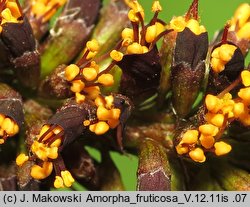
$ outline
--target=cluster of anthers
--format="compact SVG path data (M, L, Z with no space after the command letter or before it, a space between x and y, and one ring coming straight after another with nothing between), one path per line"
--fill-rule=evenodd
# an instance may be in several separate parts
M139 4L137 0L127 0L126 2L131 9L128 13L128 17L131 23L132 28L126 28L121 32L122 41L119 48L117 50L113 50L110 55L113 60L117 61L121 61L123 57L123 54L141 54L146 53L153 48L156 42L165 34L169 32L169 30L166 30L166 26L164 22L158 19L158 15L162 8L159 1L153 1L152 12L154 12L154 16L149 24L145 25L144 20L144 11L143 7Z
M227 29L229 32L231 31L235 32L235 34L238 39L239 40L244 39L248 41L250 40L250 6L248 3L244 3L239 6L231 20L229 21L224 31L223 37L222 39L226 40L227 33ZM211 62L210 62L212 70L216 73L220 73L221 72L225 69L225 65L231 60L237 48L236 46L230 43L230 45L228 42L224 41L222 44L213 50L211 56Z
M31 3L30 14L32 17L41 21L41 23L44 23L50 20L50 19L55 13L59 7L63 6L66 2L68 0L32 0Z
M3 144L7 138L8 137L14 136L15 135L19 132L19 128L16 122L12 119L10 117L6 116L5 115L0 113L0 144Z
M52 125L53 126L45 124L41 129L40 133L34 141L31 146L31 151L33 155L29 157L23 153L19 155L16 159L16 163L19 167L23 165L26 161L31 160L35 160L39 159L38 164L33 165L31 169L30 175L35 179L39 180L44 179L49 176L52 172L54 167L56 175L54 183L55 188L70 187L74 181L74 180L70 172L66 170L66 169L58 154L61 145L63 141L64 130L60 126Z
M19 22L19 18L22 16L20 11L19 6L16 2L15 0L0 0L0 33L2 30L2 25L7 22L11 22L14 23Z
M216 73L220 73L221 72L225 69L225 65L231 60L237 47L234 45L226 43L225 43L220 46L214 49L211 55L211 62L210 62L212 70Z
M239 6L235 12L234 16L233 17L229 22L230 26L229 31L235 31L238 39L245 39L250 40L250 32L249 34L250 28L250 4L246 3L244 3Z
M197 5L192 5L186 15L182 16L173 17L168 26L167 27L168 29L172 29L177 32L182 32L185 28L189 28L195 35L199 35L205 32L206 32L206 28L202 25L201 26L198 20L198 10L196 7L198 6L198 2L195 2L194 0L193 4L197 3L195 4ZM191 10L192 9L194 10Z
M184 154L189 156L193 160L197 162L204 162L206 159L204 152L214 152L218 156L224 155L230 152L232 148L230 144L220 140L223 134L227 127L232 121L237 120L241 122L244 126L250 126L250 113L249 109L250 101L250 72L247 70L243 70L241 73L241 77L235 81L233 85L237 86L241 79L241 81L244 87L238 91L238 96L233 99L231 93L221 93L217 96L212 95L208 94L205 99L205 104L207 111L205 118L207 123L201 125L196 129L192 129L188 130L182 135L181 140L176 147L177 154L183 155Z
M115 63L114 61L105 69L101 71L99 66L93 59L97 53L99 49L99 45L96 40L92 40L87 42L85 51L82 58L75 64L68 65L65 69L65 79L71 83L71 91L75 93L75 98L77 103L81 103L86 100L90 100L94 102L97 108L97 117L98 121L96 123L92 123L88 120L85 120L83 124L85 127L89 125L89 130L93 132L98 135L104 134L111 128L115 128L119 123L120 109L114 107L113 103L114 99L112 95L104 97L101 93L100 86L108 87L114 85L114 79L112 74L108 73ZM111 51L111 57L113 54Z

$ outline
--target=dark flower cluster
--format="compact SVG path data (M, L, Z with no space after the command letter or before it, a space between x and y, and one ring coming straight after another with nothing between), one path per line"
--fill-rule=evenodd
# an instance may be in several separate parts
M250 45L250 3L240 4L233 16L210 43L208 39L208 33L205 26L201 25L198 10L198 0L193 0L185 15L173 17L168 23L158 17L163 8L159 1L152 1L152 18L146 23L144 8L137 0L112 0L104 6L101 0L0 0L0 165L0 190L47 190L55 188L75 188L82 186L90 190L125 190L119 171L110 156L111 150L123 154L130 153L138 155L137 190L250 190L250 138L250 63L247 67L245 61ZM85 150L85 146L90 146L101 152L101 162L97 161Z

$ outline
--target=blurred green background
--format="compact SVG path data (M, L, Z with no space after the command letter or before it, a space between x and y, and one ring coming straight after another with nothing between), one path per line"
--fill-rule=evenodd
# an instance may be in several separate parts
M206 27L209 34L210 41L217 30L223 28L227 20L231 18L235 10L240 3L247 2L249 3L249 0L213 0L200 0L199 7L199 12L201 19L201 23ZM121 173L122 178L125 184L126 190L136 190L136 172L137 168L138 160L135 156L127 154L123 155L119 155L118 153L111 153L112 157L114 160ZM169 22L173 16L183 15L188 9L192 1L193 0L161 0L160 2L164 10L160 13L159 17L166 22ZM151 11L152 0L138 0L144 6L146 17L146 21L149 21L153 14ZM94 157L99 157L98 153L94 150L89 150ZM245 65L249 64L250 56L248 55Z

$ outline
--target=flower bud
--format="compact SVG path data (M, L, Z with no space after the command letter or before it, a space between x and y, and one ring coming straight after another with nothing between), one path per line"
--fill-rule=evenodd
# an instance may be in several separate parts
M184 22L182 20L182 25L180 30L177 30L176 42L173 54L173 59L171 73L172 90L173 94L172 99L173 106L176 112L179 117L184 118L189 114L201 88L205 72L205 59L207 54L208 48L208 35L204 27L199 25L197 20L198 16L198 1L193 1L185 17Z
M141 191L163 191L170 190L171 186L171 176L170 169L167 156L165 151L162 145L155 141L149 139L145 139L141 144L139 154L139 165L137 173L138 178L137 189Z

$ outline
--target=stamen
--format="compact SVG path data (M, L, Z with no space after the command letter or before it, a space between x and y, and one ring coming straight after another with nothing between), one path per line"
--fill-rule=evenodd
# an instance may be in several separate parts
M133 38L135 42L139 43L139 26L137 22L131 22L133 30L133 33L134 37Z
M53 128L54 129L58 126L54 125L51 125L47 131L41 135L41 136L38 140L38 142L42 142L43 140L46 136L47 135L51 132L53 132Z
M59 138L63 139L62 138L64 134L64 130L62 130L62 131L55 135L44 141L46 142L43 142L49 146L57 139Z
M109 73L112 68L116 65L116 61L113 60L108 67L101 72L97 75L97 78L101 76L102 74Z
M173 31L175 30L171 29L170 30L166 30L160 33L154 40L151 44L149 48L150 51L156 44L159 39L164 36Z
M76 63L76 65L80 67L81 66L87 61L87 56L89 55L90 51L87 49L81 59L77 61L79 62Z
M144 24L144 20L140 12L137 12L137 15L141 24L141 31L140 35L141 33L141 38L140 43L142 46L145 45L145 39L146 29Z
M236 80L221 92L217 95L218 98L222 98L224 95L228 93L240 84L241 80L241 79L240 75Z

